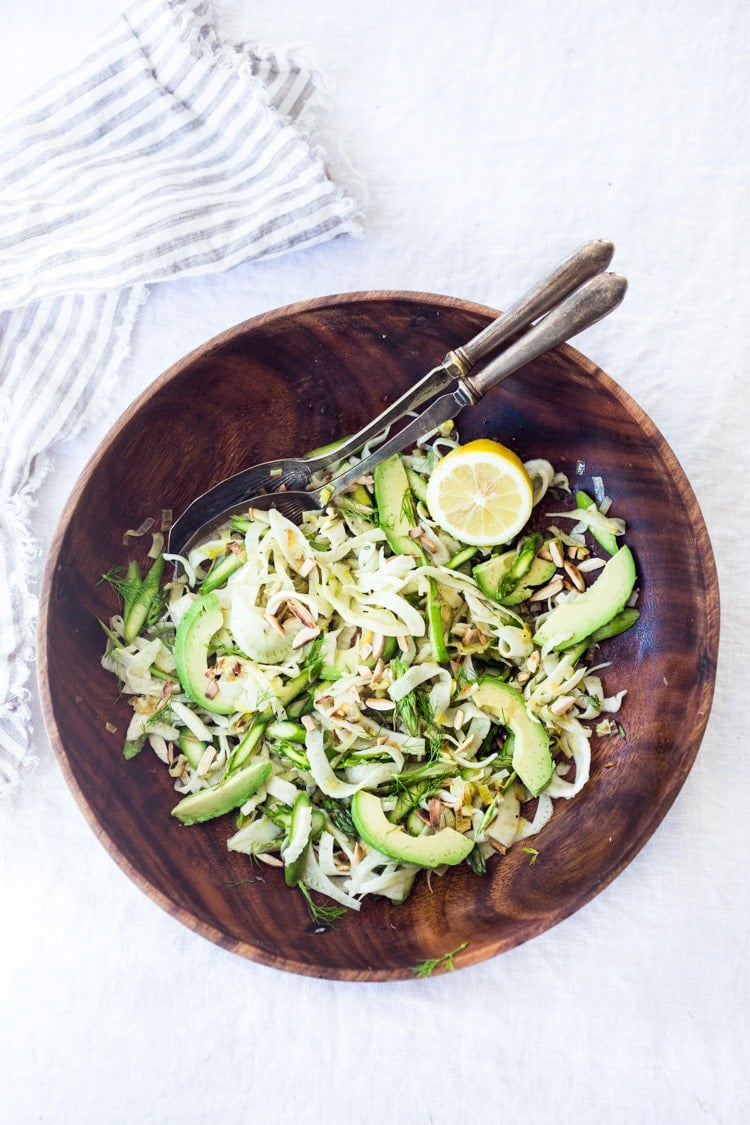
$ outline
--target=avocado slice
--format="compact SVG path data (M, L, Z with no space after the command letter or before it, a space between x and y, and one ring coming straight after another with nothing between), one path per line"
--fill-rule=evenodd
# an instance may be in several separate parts
M378 521L394 554L414 555L420 563L425 563L425 552L418 540L409 535L409 531L418 526L414 498L406 469L399 455L395 454L376 466L373 472L374 490L378 513ZM427 610L429 635L435 658L440 663L446 662L449 658L445 640L442 617L442 605L435 580L430 577Z
M358 833L367 844L390 858L425 868L459 864L467 858L474 845L472 840L451 828L447 827L434 834L419 836L412 836L402 829L392 824L386 817L381 800L373 794L364 790L358 790L351 800L351 816Z
M373 473L375 498L377 503L379 525L385 533L388 542L394 553L410 555L422 559L424 554L419 542L409 535L409 531L417 526L416 513L413 496L405 468L400 457L396 453L376 466Z
M272 771L272 765L269 761L254 762L213 786L187 795L172 809L171 814L187 826L218 817L240 806L268 780Z
M543 725L532 718L527 709L525 699L520 691L502 680L488 679L481 682L472 698L477 707L489 714L510 731L513 743L512 768L532 795L538 795L550 780L554 767L549 747L549 738Z
M206 748L206 743L197 738L192 732L185 730L178 736L178 744L181 752L184 754L192 768L197 769L203 754Z
M302 876L304 865L306 848L311 835L313 808L309 797L306 791L301 791L297 797L291 813L289 826L281 848L281 857L285 865L285 881L288 886L297 886Z
M528 572L520 581L514 590L500 600L501 604L507 606L517 605L529 598L535 589L544 585L552 579L556 571L555 564L550 560L535 558Z
M567 649L588 638L623 610L633 590L636 580L636 569L632 553L627 546L622 546L606 563L595 582L576 598L556 606L535 632L534 643L540 647L549 646L556 651Z
M556 570L554 562L536 557L532 561L528 571L520 578L517 586L504 597L497 597L501 581L509 569L515 557L515 551L509 551L492 557L474 567L472 573L479 588L485 596L504 605L515 605L527 599L534 588L543 585L552 578Z
M178 625L176 632L174 653L177 672L182 688L193 701L209 711L222 714L232 714L237 708L222 695L221 688L215 696L209 697L206 692L211 682L208 677L208 649L211 638L224 626L223 613L217 597L214 592L197 597Z

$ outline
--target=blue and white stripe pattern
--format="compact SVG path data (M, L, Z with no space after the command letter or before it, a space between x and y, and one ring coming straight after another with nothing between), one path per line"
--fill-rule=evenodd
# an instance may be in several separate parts
M35 551L26 522L34 490L45 473L48 449L79 434L96 407L97 392L115 377L149 285L180 277L223 271L247 261L271 257L358 231L355 204L330 179L321 153L306 138L304 124L320 103L319 77L292 54L221 45L199 0L137 0L83 61L30 97L0 132L0 588L8 593L0 604L0 800L30 766L28 687L35 609L31 586Z

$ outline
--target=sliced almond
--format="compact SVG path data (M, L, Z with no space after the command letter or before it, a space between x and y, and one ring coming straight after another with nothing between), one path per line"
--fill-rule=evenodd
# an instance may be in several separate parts
M268 853L257 853L256 858L261 862L269 866L280 868L284 866L283 861L275 855Z
M391 711L395 709L395 705L393 701L389 699L373 697L365 701L365 706L372 710L379 711Z
M282 637L286 636L283 626L278 618L272 613L266 612L264 615L265 619Z
M315 619L308 607L295 599L289 599L287 603L289 609L294 616L304 625L308 628L315 628Z
M530 602L539 601L543 601L560 593L563 588L563 579L559 576L543 587L536 589L529 599Z
M575 587L579 592L583 592L586 588L586 583L579 569L570 561L564 562L564 570Z
M560 544L558 540L550 540L548 546L550 556L556 567L561 568L564 564L564 555Z
M292 643L292 649L296 650L302 647L319 636L321 632L320 628L316 627L312 628L302 628L296 635Z

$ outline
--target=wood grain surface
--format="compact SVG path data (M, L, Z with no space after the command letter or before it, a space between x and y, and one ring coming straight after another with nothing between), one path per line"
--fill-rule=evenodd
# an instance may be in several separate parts
M672 451L648 417L611 378L573 348L560 348L528 366L459 418L462 440L488 434L513 447L523 459L546 457L567 474L573 487L591 487L591 475L602 475L618 515L625 517L639 572L641 621L608 646L607 690L629 689L620 717L627 737L595 741L590 783L577 799L557 802L553 819L533 842L540 854L533 866L520 847L492 861L484 878L463 867L431 881L421 878L404 906L367 900L359 914L348 913L334 929L316 932L301 894L284 887L283 874L227 851L228 818L186 829L168 815L174 801L171 779L149 751L126 763L120 751L130 709L99 664L105 641L97 621L117 611L114 596L100 576L132 555L122 533L168 507L178 515L197 493L253 462L301 452L355 431L458 344L465 342L494 315L493 310L453 299L414 293L372 292L338 296L291 306L241 324L198 349L158 378L113 427L77 484L58 527L47 561L41 599L38 658L39 686L49 735L65 777L98 838L138 885L181 922L227 949L267 965L312 976L370 981L412 978L418 964L462 946L454 961L457 969L500 953L545 931L592 899L634 858L670 808L698 752L711 705L719 633L719 598L712 550L694 494Z

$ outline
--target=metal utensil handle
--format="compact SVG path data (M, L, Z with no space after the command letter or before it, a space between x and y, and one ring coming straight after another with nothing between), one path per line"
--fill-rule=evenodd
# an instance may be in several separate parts
M454 379L468 375L476 363L534 320L546 313L587 280L606 269L614 253L614 244L604 238L586 242L545 279L536 285L507 311L501 314L466 344L448 353L442 364L428 373L362 429L329 453L310 459L317 471L356 452L386 428L420 406L451 385Z
M457 377L467 375L480 360L497 349L499 345L546 313L586 281L604 271L611 262L615 248L611 240L595 239L587 242L580 247L543 281L537 284L509 309L487 326L466 344L459 347L445 358L449 364L451 356L458 361Z
M318 491L323 503L387 458L429 435L439 424L457 416L464 406L476 404L484 394L508 376L542 354L564 342L604 317L622 302L627 286L624 276L608 273L593 278L528 331L521 339L470 376L458 380L454 391L435 400L417 417L360 462L346 470Z
M621 303L627 288L626 278L614 273L604 273L591 279L530 329L527 333L498 356L460 381L467 389L474 403L505 378L529 362L581 332L601 319Z
M436 394L451 384L455 379L440 365L429 372L376 417L354 434L333 448L330 452L313 457L305 457L304 460L309 462L312 471L319 471L359 451L362 447L382 433L385 429L422 405Z

